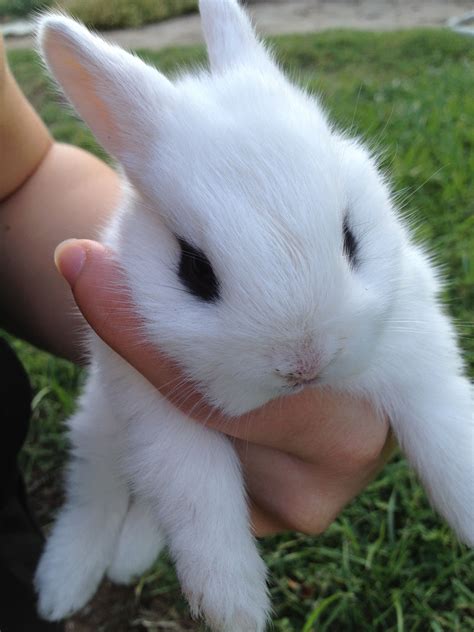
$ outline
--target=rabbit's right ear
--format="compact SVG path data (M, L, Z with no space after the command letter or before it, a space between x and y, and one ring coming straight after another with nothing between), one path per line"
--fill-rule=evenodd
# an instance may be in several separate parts
M92 34L84 27L72 19L56 14L47 14L40 19L38 36L40 52L50 70L79 114L91 129L103 147L121 162L128 172L139 169L139 165L135 164L137 155L146 157L147 148L153 140L153 131L159 124L160 112L172 99L174 87L162 74L136 57Z
M200 0L199 5L203 32L206 41L211 70L215 72L222 72L234 65L246 63L256 67L263 67L267 72L275 71L277 68L265 46L260 42L246 13L239 5L238 0Z

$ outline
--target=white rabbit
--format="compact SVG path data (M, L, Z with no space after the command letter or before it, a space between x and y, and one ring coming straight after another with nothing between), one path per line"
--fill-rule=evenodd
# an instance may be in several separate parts
M212 404L235 416L309 384L368 397L389 417L400 444L422 480L432 502L464 542L474 544L472 388L465 376L452 325L438 302L439 281L426 253L411 241L407 228L396 213L387 185L364 146L334 130L316 99L288 81L255 35L248 18L235 0L200 0L200 11L212 69L170 80L135 57L89 33L83 26L59 14L41 18L39 38L43 58L73 105L107 151L117 159L127 177L123 199L103 239L119 255L147 339L179 362ZM189 420L103 342L91 335L92 367L78 411L69 421L72 456L67 479L67 499L50 536L36 575L40 614L55 621L85 605L104 575L124 583L150 566L164 542L169 547L193 614L201 614L215 631L262 632L270 611L264 568L251 533L240 464L231 443L222 435Z

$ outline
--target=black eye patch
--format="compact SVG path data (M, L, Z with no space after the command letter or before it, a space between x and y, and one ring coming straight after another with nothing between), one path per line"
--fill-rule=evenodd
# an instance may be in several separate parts
M343 251L344 255L348 258L349 262L352 267L356 267L358 262L357 253L358 255L358 245L355 237L349 226L348 220L346 215L343 222Z
M182 238L176 237L181 250L178 273L178 277L188 291L196 297L207 302L214 302L220 297L219 284L211 264L204 253L190 244Z

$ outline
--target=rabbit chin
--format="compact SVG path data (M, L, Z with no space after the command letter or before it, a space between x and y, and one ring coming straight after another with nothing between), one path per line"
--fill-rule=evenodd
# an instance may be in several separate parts
M239 417L259 408L271 401L280 398L294 395L304 390L337 387L341 387L341 380L321 377L321 379L309 384L275 386L274 388L249 389L237 391L235 382L228 390L223 392L218 389L214 398L212 391L215 389L206 388L201 391L207 402L212 406L217 408L229 417Z
M250 389L248 384L239 386L235 380L229 380L227 384L223 384L223 380L219 380L218 384L208 385L205 386L201 385L200 390L206 401L212 406L217 408L229 417L237 417L250 412L285 394L285 390L280 386L273 386L253 384ZM286 394L291 391L286 390Z

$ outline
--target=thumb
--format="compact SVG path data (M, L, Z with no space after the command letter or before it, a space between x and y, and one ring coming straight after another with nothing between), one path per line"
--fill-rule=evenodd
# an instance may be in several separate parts
M71 287L77 305L84 317L95 331L109 344L114 347L118 331L124 323L129 327L134 324L130 319L134 318L131 299L120 267L116 261L112 252L99 243L91 240L81 239L68 239L57 246L54 256L55 264L58 270ZM139 326L137 318L134 325ZM108 318L114 312L114 318ZM121 318L126 321L121 323Z
M123 273L115 255L110 249L95 241L83 239L68 239L57 246L54 256L55 264L58 270L70 286L77 306L86 320L92 328L107 344L147 377L155 386L159 387L161 379L160 367L164 359L142 336L143 324L135 309L134 304Z

